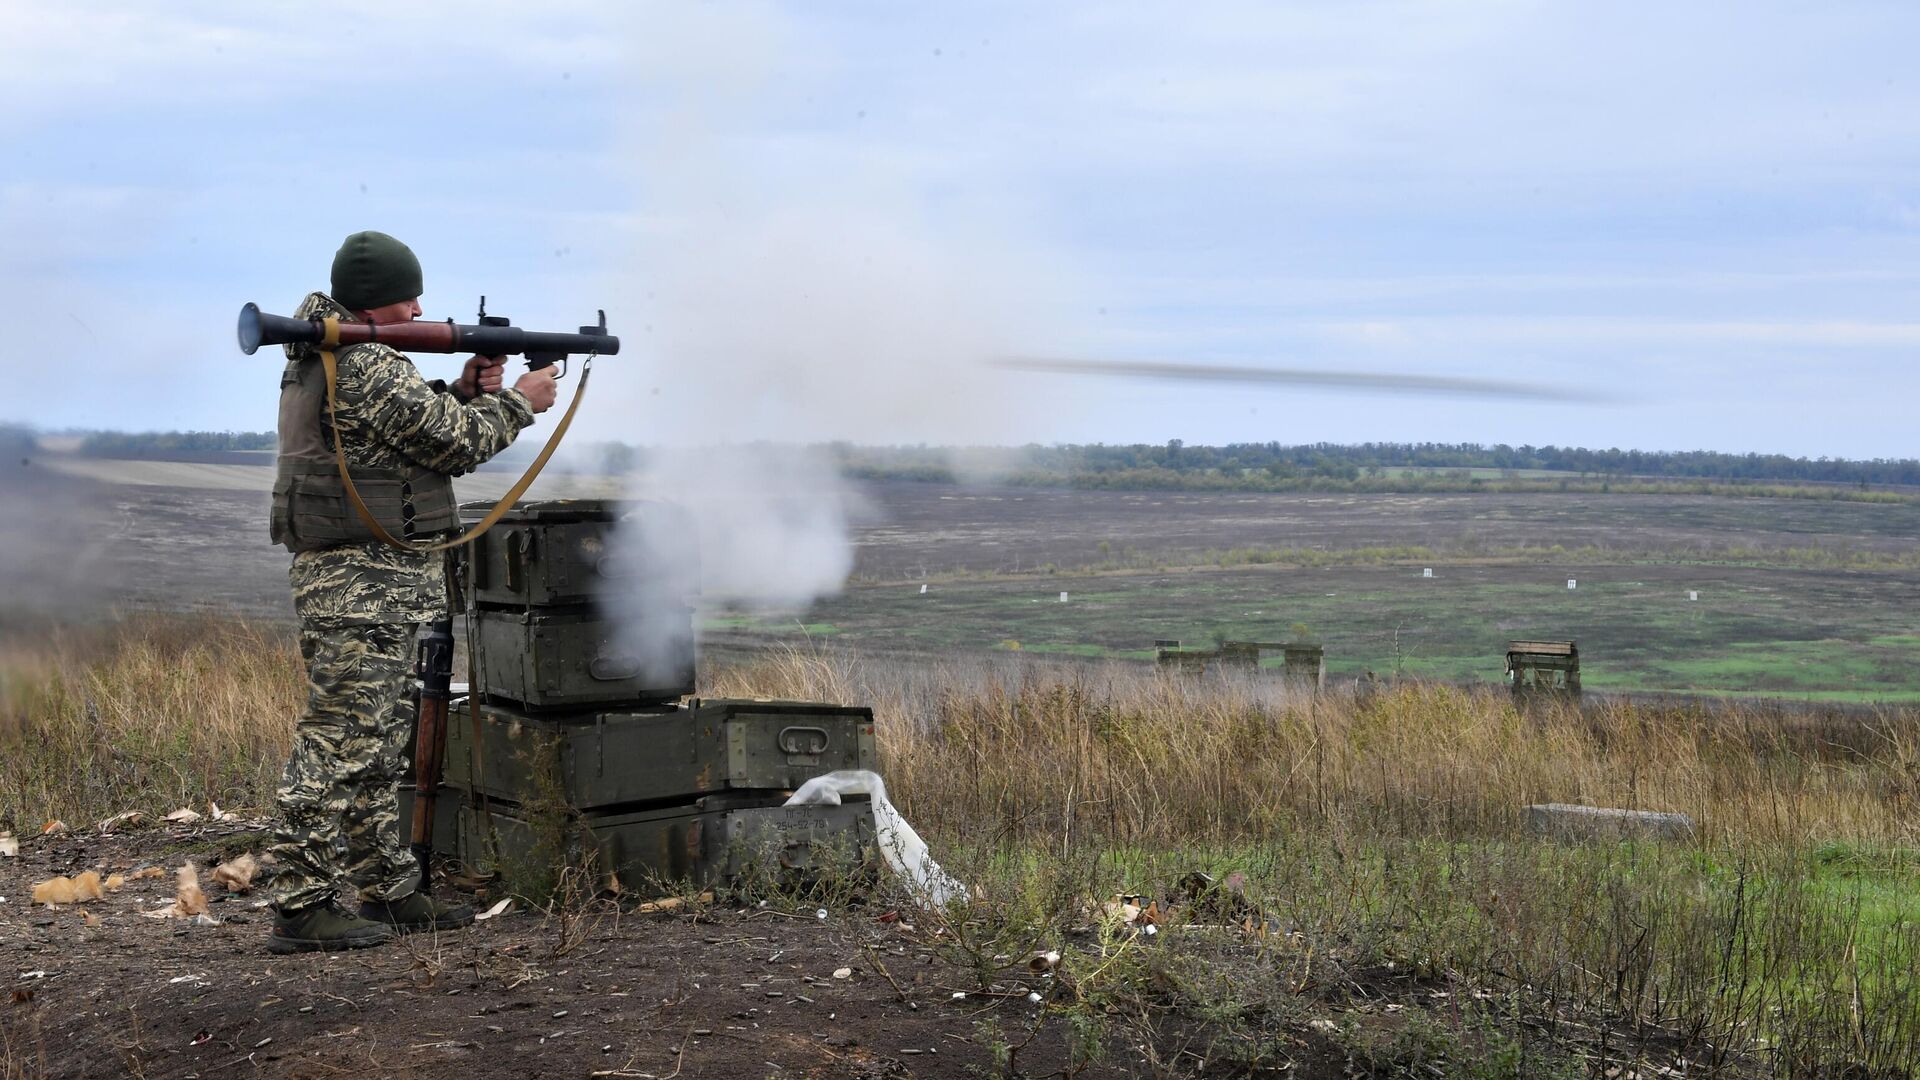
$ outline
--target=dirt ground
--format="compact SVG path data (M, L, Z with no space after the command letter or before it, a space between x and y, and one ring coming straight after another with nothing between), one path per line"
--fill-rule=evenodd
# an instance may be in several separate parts
M677 1077L850 1078L1237 1076L1316 1080L1377 1075L1693 1075L1687 1060L1713 1048L1649 1024L1504 1006L1502 1065L1487 1060L1495 997L1486 989L1402 970L1314 966L1311 951L1278 1013L1241 1015L1230 1029L1215 1029L1203 1015L1150 1006L1157 1019L1078 1024L1070 990L1029 969L1026 956L996 956L988 985L921 913L880 891L829 911L794 902L698 901L659 913L602 898L566 909L508 911L459 931L413 935L384 946L342 953L272 956L263 947L272 921L262 891L231 894L210 884L211 867L264 846L267 822L242 819L102 833L97 827L21 840L18 856L0 859L0 1079L125 1076L147 1078L400 1076L476 1080L538 1076L670 1080ZM154 866L163 871L89 903L50 908L30 903L32 885L58 874L133 872ZM174 870L189 860L201 871L213 925L145 916L174 898ZM1190 960L1218 949L1176 927L1139 947L1177 949ZM1419 1056L1434 1022L1457 1028L1441 1057ZM1757 1076L1753 1061L1721 1059L1712 1075ZM1268 952L1249 938L1224 949L1243 959ZM495 897L447 890L441 892L489 908ZM1268 961L1232 970L1260 978ZM1249 1002L1274 991L1248 983Z
M0 858L0 983L0 1077L329 1077L351 1075L438 1077L962 1077L993 1073L986 1024L1016 1042L1038 1031L1018 1056L1023 1074L1043 1077L1067 1064L1069 1033L1055 1011L1028 1001L1030 991L1051 989L1016 964L992 993L946 961L909 910L853 906L826 916L774 907L713 905L666 914L635 914L603 901L574 918L516 910L457 932L413 936L388 946L345 953L276 957L263 949L271 918L262 898L207 888L215 926L142 916L173 897L173 870L190 858L202 873L226 857L261 849L264 822L248 822L25 838L17 858ZM132 871L148 865L166 869L161 878L131 882L99 902L54 908L29 903L31 885L61 873ZM1083 1077L1152 1073L1148 1053L1116 1037ZM1331 1068L1291 1075L1341 1075L1310 1029L1295 1037L1295 1063Z
M221 896L209 905L220 926L196 926L139 915L172 897L172 867L261 844L257 823L245 828L27 840L19 858L0 860L0 930L10 1002L0 1002L0 1074L8 1077L409 1075L418 1077L711 1076L957 1077L988 1061L990 1051L975 1041L977 1019L996 1015L1004 1027L1025 1029L1039 1013L1022 985L1007 984L1003 997L953 997L965 976L945 968L906 921L883 923L864 911L817 918L768 909L707 908L694 915L621 915L609 905L571 921L536 912L512 912L461 931L413 937L385 947L339 954L275 957L263 950L271 918L256 896ZM164 864L166 877L130 883L101 902L54 909L28 903L32 882L90 867L123 870ZM1026 1052L1041 1073L1057 1066L1064 1045L1044 1032ZM1111 1062L1110 1076L1134 1072L1138 1056Z

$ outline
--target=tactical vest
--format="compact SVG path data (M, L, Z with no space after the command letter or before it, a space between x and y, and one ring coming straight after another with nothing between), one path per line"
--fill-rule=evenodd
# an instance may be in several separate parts
M278 427L279 446L271 515L271 538L294 552L371 542L377 539L350 502L339 474L326 413L326 378L318 356L288 362L282 377ZM398 469L349 465L349 472L358 491L378 523L392 535L410 540L460 528L458 508L450 476L413 463Z

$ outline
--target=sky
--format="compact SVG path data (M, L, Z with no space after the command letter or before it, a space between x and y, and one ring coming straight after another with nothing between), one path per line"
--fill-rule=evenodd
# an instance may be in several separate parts
M478 297L529 328L572 329L604 308L623 351L596 363L581 436L649 443L846 440L861 443L1464 441L1881 457L1915 457L1907 407L1920 384L1920 67L1910 61L1920 13L1912 4L1439 2L1088 4L441 3L0 3L0 319L8 368L0 420L63 428L266 430L274 425L279 362L236 350L232 318L246 300L283 314L318 287L343 236L367 227L399 235L423 260L427 317L469 321ZM989 367L1010 354L1506 379L1606 394L1607 402L1523 401L1081 378ZM458 358L415 357L429 375L453 375Z

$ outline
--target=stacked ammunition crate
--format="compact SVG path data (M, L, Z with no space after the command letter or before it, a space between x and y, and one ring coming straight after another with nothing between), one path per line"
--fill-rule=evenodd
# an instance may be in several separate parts
M827 843L855 857L871 840L866 805L784 807L785 798L806 779L835 769L874 768L875 748L870 708L788 701L695 698L695 643L687 590L695 557L691 525L680 511L663 505L570 500L521 504L465 552L459 569L471 650L470 700L455 705L450 718L434 845L470 866L533 882L551 879L560 866L588 864L634 888L654 880L711 883L742 875L805 868Z

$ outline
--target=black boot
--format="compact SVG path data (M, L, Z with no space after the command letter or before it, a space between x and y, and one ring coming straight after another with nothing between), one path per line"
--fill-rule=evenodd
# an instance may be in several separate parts
M381 945L391 940L394 932L386 925L347 914L328 902L310 907L287 912L275 909L274 924L269 937L268 951L275 954L356 949Z
M404 896L388 901L364 901L359 913L363 919L388 926L399 932L452 929L467 926L474 921L475 913L469 905L446 905L417 890Z

